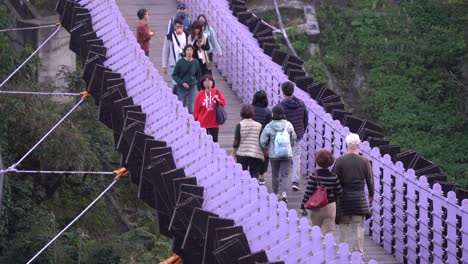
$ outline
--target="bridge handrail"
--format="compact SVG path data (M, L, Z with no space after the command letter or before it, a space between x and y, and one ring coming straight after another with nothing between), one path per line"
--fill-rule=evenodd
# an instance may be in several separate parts
M413 169L405 170L401 162L393 163L388 155L382 156L378 148L371 149L368 142L363 142L361 153L371 161L375 179L376 192L372 209L373 213L372 219L368 224L367 232L389 252L394 254L397 260L402 262L406 260L410 263L452 263L461 262L468 263L468 247L464 246L463 241L468 241L468 200L464 199L459 207L455 192L449 192L446 198L439 184L435 183L431 189L425 176L416 177ZM217 33L223 53L223 57L215 57L218 68L244 103L250 103L256 90L263 90L267 92L271 108L282 100L280 84L288 79L280 67L263 52L247 27L238 22L227 5L227 1L187 0L193 18L204 12ZM305 92L296 88L295 95L306 103L309 113L309 124L303 145L302 169L310 175L315 167L314 157L317 150L324 149L333 150L335 158L345 154L344 137L349 134L349 129L334 119Z

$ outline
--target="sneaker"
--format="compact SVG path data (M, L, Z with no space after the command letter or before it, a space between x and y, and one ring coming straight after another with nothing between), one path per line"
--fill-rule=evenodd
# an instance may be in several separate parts
M293 191L297 191L301 190L301 189L297 183L293 183L292 188Z
M281 197L281 201L284 201L287 205L288 202L286 192L282 192Z
M259 179L258 183L260 184L258 185L265 185L266 183L264 179Z

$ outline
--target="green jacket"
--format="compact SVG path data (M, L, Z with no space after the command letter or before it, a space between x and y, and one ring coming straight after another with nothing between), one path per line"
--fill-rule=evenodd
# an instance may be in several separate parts
M175 66L172 76L173 80L177 83L177 85L181 86L185 83L189 84L190 87L199 86L201 81L201 71L198 60L194 59L190 62L183 58L178 60Z

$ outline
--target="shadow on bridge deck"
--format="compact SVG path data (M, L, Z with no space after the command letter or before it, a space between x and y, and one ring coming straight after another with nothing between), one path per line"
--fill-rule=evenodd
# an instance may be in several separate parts
M148 23L155 33L155 37L153 37L150 43L150 58L153 64L160 74L162 74L162 55L163 45L169 19L176 13L176 0L141 0L137 1L131 0L116 0L120 10L134 33L138 22L137 11L141 8L147 9L150 15ZM237 123L241 120L240 115L240 109L243 103L232 90L220 72L213 68L213 75L217 88L221 89L226 99L227 103L226 109L228 113L228 120L225 125L220 127L219 138L219 142L222 148L225 149L227 154L230 155L234 136L234 129ZM379 245L366 236L365 243L365 263L372 259L382 264L399 263ZM288 188L288 208L299 211L303 196L303 191L306 184L306 180L303 176L301 183L302 190L298 192L292 192L291 188ZM271 174L269 169L266 176L267 185L270 192L272 191L271 182ZM163 77L169 84L171 76L167 75Z

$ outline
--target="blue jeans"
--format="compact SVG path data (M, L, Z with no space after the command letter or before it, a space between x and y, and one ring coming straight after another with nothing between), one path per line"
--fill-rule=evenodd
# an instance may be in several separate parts
M301 172L300 174L301 166L301 149L302 139L298 140L300 141L296 141L292 149L293 154L292 161L291 180L292 184L293 183L299 184L300 178Z
M175 66L170 66L169 69L170 74L172 82L171 83L173 87L175 84L176 84L173 79L172 76Z
M177 92L178 100L181 101L185 106L185 102L188 100L188 110L190 114L193 114L194 108L194 104L195 100L198 90L197 86L195 85L196 86L192 86L187 89L185 87L181 86L178 87Z

